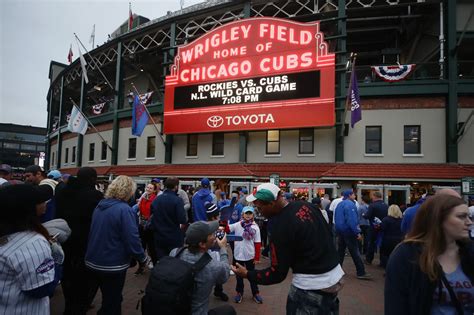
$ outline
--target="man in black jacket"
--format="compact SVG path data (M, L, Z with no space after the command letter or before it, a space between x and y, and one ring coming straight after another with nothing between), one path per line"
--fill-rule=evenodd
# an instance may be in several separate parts
M184 245L184 235L179 225L187 223L187 216L184 207L183 201L177 194L179 180L175 177L168 177L164 183L165 188L164 193L155 198L156 199L152 202L151 209L152 213L151 224L154 233L154 237L157 259L159 259L164 256L168 256L171 250Z
M240 276L253 280L262 285L268 285L282 282L286 277L290 266L293 272L293 279L288 296L286 310L287 314L296 314L300 312L315 314L337 314L339 307L337 293L342 287L342 278L344 273L339 263L336 249L332 240L331 228L322 215L312 204L302 201L288 202L278 187L270 182L258 186L254 194L248 196L247 201L252 202L266 218L271 218L273 231L270 243L271 251L271 266L264 270L247 271L242 265L232 266L232 270Z
M97 291L98 287L97 283L92 278L84 262L84 258L87 248L89 233L92 220L92 214L97 205L103 198L103 194L95 188L97 177L96 170L90 167L83 167L78 170L77 177L70 177L64 188L57 191L56 198L56 217L66 220L72 232L70 237L63 245L65 256L63 275L61 283L65 300L65 309L64 314L85 314Z
M371 264L374 258L375 249L377 236L379 232L380 228L380 223L388 214L388 205L384 202L382 198L382 194L378 191L374 191L372 194L372 203L368 206L368 211L364 217L369 220L370 225L368 231L368 244L366 256L366 264ZM380 222L377 225L376 221ZM374 219L378 217L378 220Z

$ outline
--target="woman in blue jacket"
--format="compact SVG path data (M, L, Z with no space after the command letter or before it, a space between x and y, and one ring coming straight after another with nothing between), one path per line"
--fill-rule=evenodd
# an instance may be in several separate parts
M146 257L140 241L136 215L128 204L136 189L136 183L128 176L119 176L109 185L104 198L94 210L85 261L86 266L92 270L99 284L102 295L102 306L98 313L103 314L121 314L122 291L124 286L126 272L132 257L138 260L141 266L146 265Z
M468 208L463 199L449 195L437 195L426 200L421 206L416 215L412 228L406 238L393 252L389 259L386 270L385 293L385 315L402 314L406 315L425 314L474 314L474 251L473 242L469 240L469 229L473 224L468 215Z

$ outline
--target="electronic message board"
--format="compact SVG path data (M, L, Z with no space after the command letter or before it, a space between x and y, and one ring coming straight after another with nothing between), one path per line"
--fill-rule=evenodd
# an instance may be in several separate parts
M301 23L283 19L261 17L241 20L224 25L211 31L192 42L179 48L170 72L165 81L164 132L168 134L298 128L334 125L335 55L328 53L328 46L319 28L319 22Z

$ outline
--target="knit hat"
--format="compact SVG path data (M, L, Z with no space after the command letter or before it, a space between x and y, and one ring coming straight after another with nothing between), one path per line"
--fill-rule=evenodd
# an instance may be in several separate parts
M259 200L268 202L275 201L277 198L280 191L279 187L274 184L270 183L266 183L259 185L254 193L247 196L246 199L248 202L252 202L258 199Z
M33 165L26 167L24 171L25 173L29 173L36 174L37 172L41 172L43 173L44 171L40 166L36 165Z
M214 203L208 202L205 204L206 212L206 216L209 218L211 218L218 215L219 213L219 208Z
M344 190L343 193L343 198L346 199L351 195L354 194L353 190L351 189L346 189L348 190Z
M197 245L204 240L208 236L214 233L218 229L219 225L219 221L206 222L202 221L198 221L191 224L188 228L186 232L186 237L185 242L189 245Z
M312 199L311 202L313 204L317 205L321 204L321 199L318 197L316 197Z

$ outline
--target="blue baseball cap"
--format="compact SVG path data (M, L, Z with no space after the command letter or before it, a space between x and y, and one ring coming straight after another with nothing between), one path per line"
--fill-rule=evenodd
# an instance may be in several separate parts
M350 195L354 194L353 190L351 189L346 189L348 190L344 190L343 193L343 198L345 199L349 197Z
M210 186L210 182L208 178L203 178L201 181L201 185L202 187L206 187L206 188Z
M60 179L62 176L60 172L61 171L55 170L50 171L47 175L47 179L48 178L56 180Z
M254 207L250 206L247 206L242 209L242 213L250 213L248 212L254 213Z

